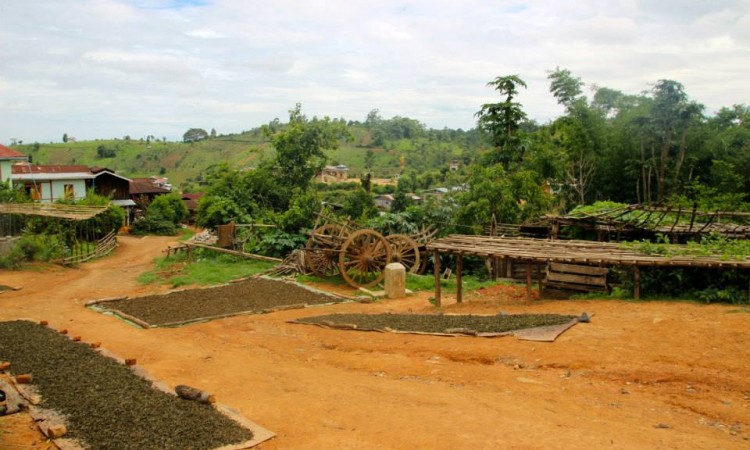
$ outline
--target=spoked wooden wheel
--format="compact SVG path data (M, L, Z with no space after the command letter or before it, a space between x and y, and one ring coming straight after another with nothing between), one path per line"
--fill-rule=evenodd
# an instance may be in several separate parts
M384 267L390 262L391 254L391 249L385 238L379 233L370 229L364 229L351 233L343 245L339 257L339 267L342 276L350 286L357 288L374 286L384 279Z
M407 273L416 274L420 267L420 253L417 243L410 236L403 234L395 234L393 235L386 236L386 239L391 248L392 253L391 260L393 262L400 262L405 268Z
M311 234L306 245L306 265L308 269L316 275L322 277L333 277L339 274L338 253L338 249L347 237L348 233L344 227L334 224L326 224L315 229Z

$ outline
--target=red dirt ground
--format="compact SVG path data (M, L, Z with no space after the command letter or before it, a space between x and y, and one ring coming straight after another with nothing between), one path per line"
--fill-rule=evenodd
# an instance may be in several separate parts
M259 447L263 449L332 448L344 449L487 448L550 449L559 448L750 448L750 307L669 302L525 300L523 288L498 287L467 294L462 305L445 300L443 310L452 313L541 312L594 315L591 324L578 324L552 343L520 341L510 337L496 338L444 337L344 331L286 323L294 318L338 312L433 312L428 293L370 304L352 303L224 319L180 328L143 330L85 308L85 301L106 297L164 292L164 287L138 285L136 279L171 242L171 238L123 236L118 249L109 257L72 269L53 267L40 271L0 271L0 284L24 288L0 294L0 320L23 318L49 321L52 327L65 328L89 342L98 341L121 357L134 359L156 377L172 386L185 383L216 394L217 399L279 435ZM48 448L26 416L0 417L0 449ZM346 287L330 288L352 294Z

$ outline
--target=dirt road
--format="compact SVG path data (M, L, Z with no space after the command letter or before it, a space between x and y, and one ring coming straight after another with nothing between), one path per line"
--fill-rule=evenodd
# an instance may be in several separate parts
M353 303L224 319L180 328L143 330L84 308L87 299L153 293L166 288L137 285L136 278L172 239L124 237L114 255L73 269L54 268L44 271L0 272L0 284L24 288L0 294L0 320L22 318L43 319L88 341L98 341L121 357L132 358L168 385L187 384L215 393L217 399L278 434L275 439L261 445L262 449L335 448L339 449L648 448L750 448L750 308L685 303L606 301L524 301L522 289L500 287L466 295L465 303L445 305L442 310L453 313L544 312L594 315L592 323L576 325L553 343L520 341L510 337L487 339L464 337L455 338L331 330L285 322L299 317L337 312L433 312L426 293L406 299L364 304ZM47 448L20 418L0 418L0 448Z

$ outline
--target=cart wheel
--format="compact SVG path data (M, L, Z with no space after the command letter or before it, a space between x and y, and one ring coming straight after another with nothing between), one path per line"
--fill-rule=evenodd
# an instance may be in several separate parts
M305 255L306 267L314 274L320 277L333 277L339 274L338 255L338 249L349 233L344 227L334 224L326 224L313 230L307 242Z
M391 249L386 240L380 233L370 229L364 229L351 233L343 245L339 257L339 268L343 277L349 285L356 288L363 287L371 287L383 280L385 266L390 262L391 254Z
M386 239L391 248L392 253L391 262L398 262L402 264L408 273L416 274L420 267L420 253L416 241L407 235L403 234L396 234L387 236Z

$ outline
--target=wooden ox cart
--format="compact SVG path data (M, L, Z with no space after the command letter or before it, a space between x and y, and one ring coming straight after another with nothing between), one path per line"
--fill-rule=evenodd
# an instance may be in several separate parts
M333 277L340 274L349 285L356 288L375 286L383 280L385 266L392 262L400 262L411 273L423 273L426 268L426 245L434 236L437 231L426 228L415 234L393 234L385 236L375 230L367 228L359 229L350 221L341 221L318 213L318 218L305 247L305 265L308 270L321 277Z

